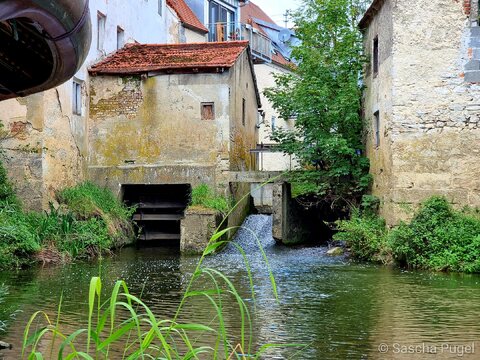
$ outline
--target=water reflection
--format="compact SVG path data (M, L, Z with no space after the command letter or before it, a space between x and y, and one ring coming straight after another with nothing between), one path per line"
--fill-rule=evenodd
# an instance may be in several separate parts
M259 240L266 250L270 266L278 284L279 302L274 299L266 266L251 238L241 232L238 241L246 250L254 278L256 303L254 307L242 256L230 249L224 253L208 259L206 266L215 268L227 274L249 305L252 313L254 340L257 346L264 343L301 343L309 345L298 354L299 348L274 349L264 358L273 359L440 359L457 357L444 344L469 346L480 338L480 324L477 317L480 312L480 277L472 275L446 274L423 272L408 272L392 269L346 263L342 258L333 259L326 256L324 248L309 248L291 249L274 245L268 232L270 218L258 217L246 223L262 235ZM13 304L23 311L6 334L0 334L0 339L12 343L16 349L4 353L5 359L19 359L24 324L35 310L42 309L54 315L62 290L64 300L62 319L66 327L77 328L85 319L88 284L91 276L101 275L106 287L111 287L118 278L126 280L133 294L139 294L159 317L171 317L179 302L199 258L182 256L169 250L155 249L124 249L117 256L92 264L74 264L61 268L51 268L0 274L0 281L11 286L7 306ZM206 322L212 321L212 311L206 300L198 300L186 304L183 320ZM238 308L234 302L225 304L227 328L237 334L240 324ZM474 354L465 353L463 358L480 359L480 343ZM387 352L379 352L379 346L388 346ZM200 287L209 285L206 280Z

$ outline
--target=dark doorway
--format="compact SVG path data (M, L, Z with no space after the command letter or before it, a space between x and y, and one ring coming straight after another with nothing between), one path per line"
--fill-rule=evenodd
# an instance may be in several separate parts
M185 210L189 202L192 187L188 184L162 185L145 185L122 185L123 201L130 206L136 206L136 211L132 218L138 226L138 235L139 245L154 246L179 246L180 242L180 222L184 215Z

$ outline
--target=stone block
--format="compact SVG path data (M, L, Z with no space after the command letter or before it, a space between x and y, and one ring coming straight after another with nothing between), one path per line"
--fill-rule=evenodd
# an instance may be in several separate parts
M201 254L208 244L215 231L222 221L222 217L220 213L214 210L200 207L191 207L186 210L184 219L181 220L181 230L180 249L182 253L189 254ZM224 238L216 240L219 241L224 240Z

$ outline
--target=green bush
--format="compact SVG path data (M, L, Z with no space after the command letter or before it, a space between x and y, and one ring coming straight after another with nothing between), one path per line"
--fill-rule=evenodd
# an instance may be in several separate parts
M351 219L337 221L337 227L339 232L333 235L334 240L345 241L350 250L352 256L360 260L376 262L388 262L390 252L387 243L387 239L388 233L386 228L384 219L370 213L362 213L358 208L352 210Z
M130 219L135 210L124 206L122 202L118 200L110 190L106 188L102 188L88 181L62 191L57 196L60 203L64 204L76 215L83 218L89 218L101 215L108 214L119 219L128 220Z
M401 264L410 267L448 271L473 272L480 272L480 221L469 208L459 212L454 210L445 198L435 196L424 202L420 209L409 224L401 224L391 232L390 239L395 259Z
M2 177L2 168L0 164L0 268L22 267L37 261L48 263L56 263L74 259L90 258L101 255L133 238L134 234L130 218L134 210L126 207L107 189L100 188L91 183L84 183L62 191L58 197L60 204L57 208L51 204L49 211L24 213L21 209L12 188L6 177Z
M202 184L192 189L190 206L199 206L207 208L216 210L220 212L225 215L231 209L232 205L232 200L226 197L218 195L215 195L214 191L206 184Z

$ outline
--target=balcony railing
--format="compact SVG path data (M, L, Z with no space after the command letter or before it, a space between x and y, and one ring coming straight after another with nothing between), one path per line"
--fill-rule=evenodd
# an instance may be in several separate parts
M271 40L248 24L232 23L223 23L219 22L217 23L207 24L209 32L208 38L210 43L211 42L232 41L245 40L249 41L252 54L256 59L261 59L262 61L271 62L272 46Z

